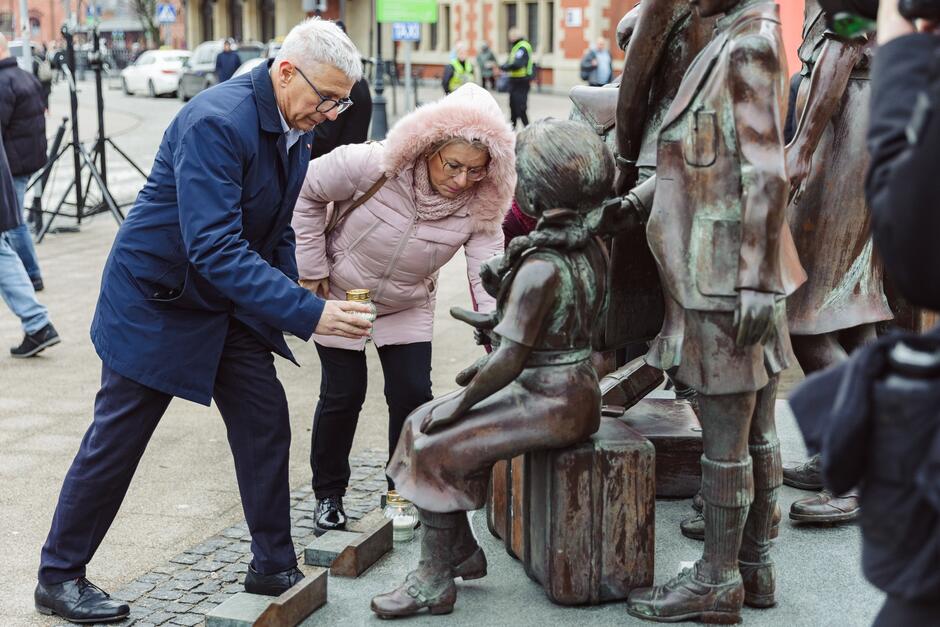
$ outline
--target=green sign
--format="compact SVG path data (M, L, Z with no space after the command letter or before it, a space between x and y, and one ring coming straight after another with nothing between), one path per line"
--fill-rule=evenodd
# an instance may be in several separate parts
M436 23L438 19L438 0L376 0L376 18L378 22L407 22Z

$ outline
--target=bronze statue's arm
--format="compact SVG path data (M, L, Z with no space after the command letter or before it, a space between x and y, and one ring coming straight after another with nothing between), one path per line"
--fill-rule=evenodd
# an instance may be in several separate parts
M813 155L825 130L827 124L837 110L848 84L852 71L864 52L863 42L858 40L845 40L828 38L821 50L810 77L806 103L800 115L794 138L786 148L786 164L792 195L797 191L809 173Z
M550 316L556 297L557 290L562 289L556 268L550 261L534 258L525 261L515 275L503 312L503 322L494 329L500 337L499 347L491 353L464 389L447 401L436 407L425 419L421 426L421 431L427 433L460 419L475 405L503 389L515 380L523 370L530 353L550 321ZM566 289L579 289L576 285Z
M642 2L638 2L621 20L618 24L617 29L617 42L620 49L625 51L633 35L637 21L640 15Z
M646 223L651 213L656 184L656 177L652 176L629 192L622 198L612 199L588 214L586 221L589 230L595 235L603 237L614 235L619 232L632 229Z
M780 83L783 70L776 42L763 35L752 35L735 42L730 54L729 76L734 122L739 144L742 189L741 245L736 286L739 292L739 302L736 317L738 328L737 344L750 345L763 340L770 331L773 319L775 296L784 292L779 260L780 234L784 224L788 184L785 171L781 111L783 104Z
M637 175L635 163L640 151L643 139L643 129L648 118L649 96L652 80L664 51L674 16L673 8L677 1L684 2L688 0L644 0L629 43L627 47L618 98L616 128L618 156L618 173L615 190L618 195L622 195L635 184Z

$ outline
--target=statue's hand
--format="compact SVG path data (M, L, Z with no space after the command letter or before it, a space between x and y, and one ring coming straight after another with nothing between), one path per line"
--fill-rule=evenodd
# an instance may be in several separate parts
M790 188L789 198L792 200L797 200L801 194L803 185L810 172L813 157L804 155L797 145L792 145L786 149L786 165Z
M773 328L775 301L774 293L756 291L749 289L740 289L738 294L739 299L734 318L734 324L737 330L736 345L743 347L765 342L770 335Z
M428 434L440 428L457 421L461 417L460 404L461 396L457 395L435 407L423 420L420 429L422 433Z

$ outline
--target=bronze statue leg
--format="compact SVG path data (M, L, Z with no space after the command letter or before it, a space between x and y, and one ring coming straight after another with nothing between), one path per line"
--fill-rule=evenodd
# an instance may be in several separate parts
M744 526L754 491L752 466L748 451L748 441L751 419L754 414L757 399L755 392L729 395L699 395L704 444L702 490L706 523L704 554L698 571L710 584L726 583L737 578L738 571L737 558Z
M432 614L444 614L452 612L456 597L456 587L453 581L454 569L452 562L454 558L454 547L461 532L461 525L466 522L466 512L444 513L434 513L418 508L418 514L424 528L422 539L421 558L417 569L408 575L402 585L390 592L373 597L371 609L382 618L410 616L427 607Z
M781 452L775 425L775 403L779 376L773 376L766 387L758 392L754 413L751 423L748 448L752 459L754 476L754 498L745 524L739 556L739 564L745 588L745 603L753 607L769 607L774 605L775 577L774 567L769 554L779 515L777 504L778 491L783 482Z
M876 324L863 324L839 332L839 341L847 353L851 354L857 349L863 346L871 343L877 340Z
M816 335L791 335L791 341L793 350L804 373L809 374L842 362L848 358L848 354L839 341L839 336L837 332Z

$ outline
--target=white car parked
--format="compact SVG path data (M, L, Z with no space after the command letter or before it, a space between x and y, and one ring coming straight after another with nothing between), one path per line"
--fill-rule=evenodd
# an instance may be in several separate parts
M188 50L153 50L144 52L136 61L121 72L123 90L128 95L144 92L153 97L165 94L175 95L183 65L190 55Z

